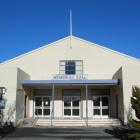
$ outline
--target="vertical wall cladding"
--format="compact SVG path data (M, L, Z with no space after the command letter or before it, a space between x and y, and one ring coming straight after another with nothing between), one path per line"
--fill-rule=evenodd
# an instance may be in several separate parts
M124 98L123 83L123 79L122 70L122 66L119 70L118 68L118 71L114 74L113 79L119 79L120 81L118 86L117 87L113 87L112 90L113 94L117 96L118 100L118 104L117 102L118 106L115 106L118 108L118 112L117 110L118 114L117 115L120 120L122 120L123 123L124 121Z
M17 83L17 68L13 67L10 67L6 68L8 67L2 68L0 66L0 86L2 87L6 87L7 91L4 96L5 99L6 97L6 106L3 112L4 112L4 121L10 121L15 122L15 115L16 109L15 105L16 103L16 99Z
M17 85L16 100L16 122L19 123L21 119L25 118L24 117L25 105L25 92L23 88L22 87L21 82L22 80L26 80L30 79L30 76L26 73L20 69L18 67L17 72Z

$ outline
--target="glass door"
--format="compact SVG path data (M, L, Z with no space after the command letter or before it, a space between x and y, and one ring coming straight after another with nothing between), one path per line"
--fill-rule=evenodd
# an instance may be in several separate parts
M64 96L63 99L63 116L66 117L80 117L80 97L78 96Z
M65 117L71 117L72 116L71 107L71 97L69 96L64 96L63 99L63 105L64 103L63 108L63 113Z
M105 118L109 117L109 96L94 96L92 97L93 103L93 116L96 118Z
M93 116L97 118L98 117L100 117L101 113L101 100L100 96L94 96L93 99Z
M101 110L102 108L101 113L102 117L106 118L109 117L109 96L105 96L101 97L102 102L100 103L102 103L101 106L102 107Z
M42 107L43 111L43 116L50 116L50 111L51 113L50 109L50 106L51 102L50 97L43 97L43 109Z
M46 96L48 97L44 96L46 97L43 97L39 96L41 97L37 96L39 97L34 97L34 112L35 116L40 117L50 116L50 108L51 110L50 106L51 102L50 97Z

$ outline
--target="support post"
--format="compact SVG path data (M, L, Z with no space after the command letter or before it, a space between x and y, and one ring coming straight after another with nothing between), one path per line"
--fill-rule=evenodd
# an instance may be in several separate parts
M51 99L52 103L51 114L51 126L53 126L53 122L54 114L54 83L52 86L52 101Z
M88 126L88 85L86 83L86 126Z

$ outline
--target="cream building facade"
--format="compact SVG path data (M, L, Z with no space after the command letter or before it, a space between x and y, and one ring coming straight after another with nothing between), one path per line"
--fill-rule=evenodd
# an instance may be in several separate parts
M140 86L140 60L115 51L79 38L74 36L69 36L67 37L22 55L10 60L4 62L0 64L0 87L6 87L7 91L5 95L6 101L6 105L4 111L4 120L10 120L13 122L17 123L26 118L42 118L54 120L55 119L82 119L93 120L97 118L118 118L125 124L127 124L129 119L136 116L131 108L130 99L132 95L132 90L133 86Z

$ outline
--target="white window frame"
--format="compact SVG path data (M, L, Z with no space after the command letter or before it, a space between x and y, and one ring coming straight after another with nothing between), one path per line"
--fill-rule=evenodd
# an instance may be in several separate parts
M34 117L43 117L50 118L51 117L52 103L51 96L34 96L34 98L33 105L34 105L33 109L33 113ZM41 110L42 108L42 115L35 115L36 106L35 105L35 98L38 98L36 97L41 97L42 99L42 104L40 108ZM44 107L43 103L44 103L43 97L44 99L45 97L49 97L50 99L50 107ZM50 109L50 115L43 115L43 109Z
M63 98L63 108L62 106L63 112L63 118L81 118L81 100L80 96L70 96L64 95ZM79 99L79 107L73 107L72 104L72 97L78 97ZM71 106L69 107L64 107L64 98L66 97L70 97L71 99ZM73 116L72 110L74 109L79 109L79 116ZM64 109L70 109L71 111L71 115L70 116L66 115L64 115Z
M109 118L110 114L110 96L108 95L93 95L92 98L92 114L93 118ZM108 104L109 114L107 115L102 115L102 108L103 110L102 106L103 108L102 103L101 97L102 98L103 97L108 97L108 100L109 104L108 102L109 106ZM100 115L94 115L94 104L93 106L94 102L93 101L94 97L100 97L100 107L99 105L100 109Z
M79 75L83 74L83 60L61 60L59 62L59 74L64 75L72 75L79 74ZM66 68L65 70L66 65L67 64L65 63L69 61L74 61L75 63L75 74L66 74ZM81 68L81 70L79 70L78 71L77 66L80 66ZM81 65L77 65L77 63L78 61L82 64ZM61 69L61 66L64 66L64 69ZM80 73L77 72L79 71ZM62 63L64 64L61 64Z

